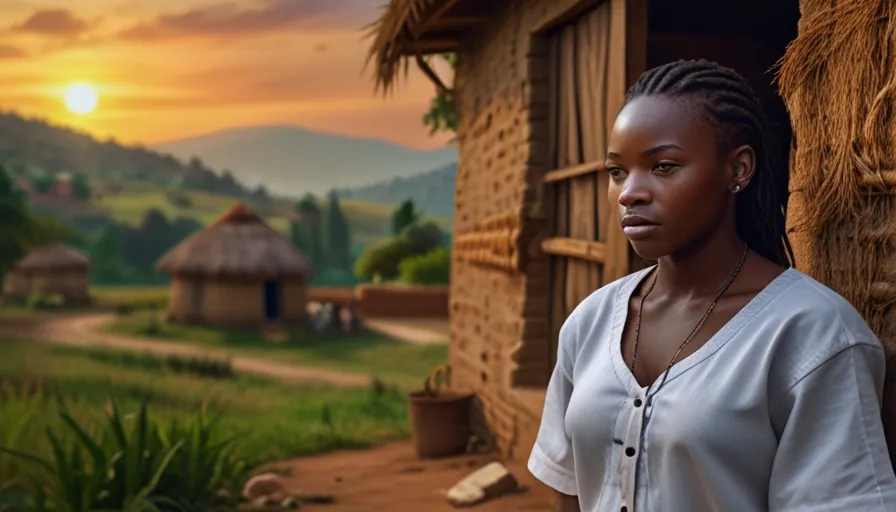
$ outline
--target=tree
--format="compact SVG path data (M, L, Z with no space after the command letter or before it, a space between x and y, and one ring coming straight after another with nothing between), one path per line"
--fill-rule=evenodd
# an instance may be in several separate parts
M124 260L123 249L125 228L113 223L105 227L91 246L89 252L92 263L91 268L91 282L105 284L118 284L126 281L130 270Z
M27 247L30 222L27 207L22 196L17 192L11 179L4 169L0 167L0 220L0 271L0 277L4 276L9 270L27 251Z
M403 230L418 221L419 213L416 211L414 202L410 199L406 199L393 213L391 219L392 235L399 235Z
M350 234L348 222L341 208L338 196L334 190L329 195L325 226L327 236L325 240L326 258L328 265L334 268L350 270Z
M455 92L455 88L445 88L437 87L436 94L431 101L429 110L423 115L422 120L423 124L430 128L430 136L442 131L446 131L452 133L456 133L457 129L457 122ZM444 60L451 66L452 70L456 70L458 60L456 54L442 54L437 57Z
M89 200L92 194L92 189L88 177L82 173L76 173L72 179L72 193L74 197L80 200Z
M446 239L445 234L437 224L433 222L428 222L421 224L413 224L404 229L399 237L407 242L413 255L421 255L429 252L437 248L445 246Z
M400 272L399 267L402 262L413 255L410 245L407 241L401 238L394 238L374 245L361 255L355 264L354 270L356 275L362 279L371 280L378 276L383 279L390 280L398 277Z
M39 172L31 175L31 184L35 191L43 195L48 194L53 188L56 181L55 177L45 172Z
M65 242L79 247L85 243L84 237L74 228L53 217L31 213L28 215L28 227L25 239L26 251L30 249L54 242Z
M290 236L293 244L303 252L311 261L315 269L322 268L324 261L324 252L322 234L323 229L321 212L316 198L311 194L307 194L295 204L294 209L297 219L290 226Z

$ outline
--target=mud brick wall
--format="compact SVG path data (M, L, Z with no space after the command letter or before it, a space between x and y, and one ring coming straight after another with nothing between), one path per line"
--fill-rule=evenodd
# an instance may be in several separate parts
M376 285L361 285L356 290L356 295L358 302L358 309L360 316L365 318L378 317L405 318L444 318L448 317L449 289L444 287L437 288L427 287Z
M518 389L544 389L551 373L549 352L547 260L538 247L547 226L542 199L541 178L548 169L548 50L546 42L532 32L578 2L571 0L503 1L483 27L463 42L456 80L460 158L456 191L455 242L490 237L490 233L480 233L491 219L516 219L507 225L513 233L507 253L518 258L506 260L468 257L465 247L453 251L450 315L451 327L451 361L454 387L477 394L478 431L492 439L507 458L527 457L531 446L522 446L517 439L529 439L538 419L520 412Z

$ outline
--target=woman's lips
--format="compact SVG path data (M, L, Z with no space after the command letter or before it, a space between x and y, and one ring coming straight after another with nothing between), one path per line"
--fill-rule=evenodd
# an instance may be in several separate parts
M633 214L629 214L622 217L621 222L624 234L631 240L643 239L650 236L660 226L644 216Z

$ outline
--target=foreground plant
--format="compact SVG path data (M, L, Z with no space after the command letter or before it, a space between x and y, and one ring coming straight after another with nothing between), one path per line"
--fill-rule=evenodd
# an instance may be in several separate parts
M182 424L175 422L163 426L149 417L145 400L135 417L123 418L114 400L109 399L104 425L98 436L93 436L71 414L63 402L59 401L59 415L64 427L64 435L47 428L45 433L53 457L46 459L3 446L0 450L30 462L34 471L27 475L27 497L0 503L0 510L19 511L87 512L111 511L144 512L235 510L235 502L221 502L220 490L227 490L230 496L236 496L236 488L248 475L248 470L237 455L235 439L217 440L218 418L209 419L203 409L195 419ZM129 432L125 424L132 421Z

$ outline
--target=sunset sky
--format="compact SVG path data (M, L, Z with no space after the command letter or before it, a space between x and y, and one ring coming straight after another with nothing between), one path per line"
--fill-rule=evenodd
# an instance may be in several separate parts
M363 68L369 42L362 28L377 17L387 0L1 0L0 5L0 107L82 128L102 138L112 136L124 143L156 143L241 125L294 124L316 130L383 139L420 149L443 146L448 136L431 137L419 121L433 93L433 85L412 66L409 78L388 98L374 92L369 70ZM81 80L93 84L101 95L96 111L80 117L68 112L62 100L65 86Z

